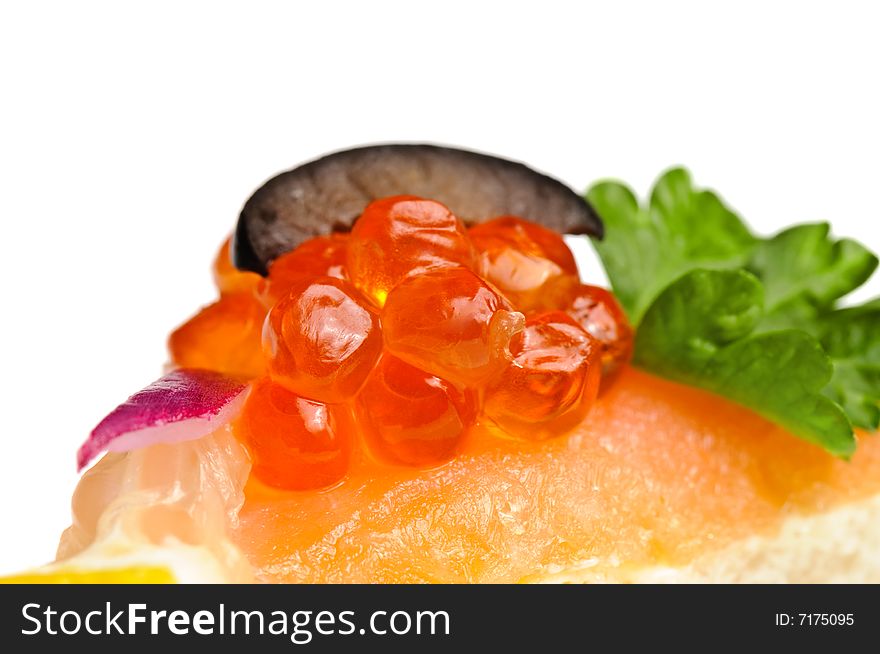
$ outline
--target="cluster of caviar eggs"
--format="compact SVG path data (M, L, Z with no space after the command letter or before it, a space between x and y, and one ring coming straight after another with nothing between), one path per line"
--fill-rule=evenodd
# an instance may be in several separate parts
M230 262L228 241L221 249L213 267L220 298L171 334L169 346L174 365L211 369L254 380L236 427L252 456L255 475L267 485L292 491L330 487L343 480L355 451L388 464L433 467L453 458L479 423L491 434L513 439L540 440L568 433L583 420L600 390L632 354L632 332L620 307L608 290L581 283L571 251L557 232L516 217L499 217L469 228L442 203L410 196L398 196L372 201L348 233L313 238L270 263L267 277L237 270Z

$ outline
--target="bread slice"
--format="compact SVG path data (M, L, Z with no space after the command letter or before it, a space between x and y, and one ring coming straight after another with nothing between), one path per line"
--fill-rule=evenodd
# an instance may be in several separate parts
M680 566L660 565L632 569L623 564L612 571L597 572L593 561L587 560L558 571L536 575L530 580L539 583L836 583L880 583L880 494L819 513L790 516L782 520L778 528L768 533L756 534L739 539L716 551L707 552Z

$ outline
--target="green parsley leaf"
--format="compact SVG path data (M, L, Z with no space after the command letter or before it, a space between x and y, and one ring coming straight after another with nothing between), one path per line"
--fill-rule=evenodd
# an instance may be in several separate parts
M692 268L735 268L746 264L757 241L738 216L734 213L711 191L694 189L689 172L681 168L673 168L662 175L653 188L648 205L640 207L632 191L625 185L615 182L601 182L590 189L586 197L605 222L606 234L602 241L594 242L609 276L614 291L633 323L637 324L653 299L670 283Z
M797 326L831 308L837 300L862 285L877 268L878 258L859 243L850 239L834 240L829 236L830 226L826 223L800 225L787 229L757 245L748 266L764 283L766 294L766 315L762 329Z
M614 289L633 323L638 325L636 364L664 376L709 389L749 406L800 436L844 457L853 449L852 425L874 430L880 426L880 300L858 308L839 310L838 301L865 282L879 265L875 254L851 239L834 240L826 223L797 225L765 240L754 237L741 219L710 191L695 189L687 171L676 167L663 174L652 189L649 201L640 205L630 188L616 182L601 182L592 187L586 196L606 222L606 239L595 244ZM760 293L740 278L736 284L724 275L717 277L709 271L726 271L747 274Z
M842 406L854 425L869 430L876 430L880 425L880 298L862 306L834 311L824 316L817 323L816 328L823 346L834 362L834 373L831 381L825 390L825 394Z
M764 288L758 279L744 270L725 271L698 269L687 273L662 291L644 315L637 333L635 363L665 377L717 393L752 409L798 436L821 447L838 456L849 457L855 449L855 441L850 423L842 409L821 391L832 377L832 364L817 340L806 332L795 330L753 333L763 315Z
M754 251L748 267L761 278L767 291L767 310L759 328L763 331L798 326L818 336L834 365L834 374L824 393L842 407L854 426L874 431L880 426L880 304L880 300L852 309L833 310L836 301L862 285L877 268L878 258L859 243L849 239L834 241L829 235L830 227L825 223L794 226L759 244Z

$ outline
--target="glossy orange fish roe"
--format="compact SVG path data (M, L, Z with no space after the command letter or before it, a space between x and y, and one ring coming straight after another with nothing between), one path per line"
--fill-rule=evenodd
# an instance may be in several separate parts
M246 401L237 425L237 431L249 449L253 464L253 474L267 485L288 490L305 490L323 488L337 484L346 475L351 454L354 427L348 408L324 404L300 397L264 377L255 383Z
M396 196L371 202L355 223L350 236L347 260L350 277L353 283L379 306L383 305L390 290L405 278L440 268L460 265L473 269L477 268L476 254L462 222L446 207L440 203L411 196Z
M518 251L524 254L547 259L555 264L565 274L578 275L576 263L573 255L560 234L541 225L513 216L503 216L475 225L469 229L469 234L475 246L481 253L508 248Z
M209 369L240 377L254 378L264 374L265 366L261 348L262 327L265 316L265 309L253 296L243 293L223 295L218 301L206 307L170 335L168 346L172 361L177 366Z
M524 316L514 310L508 301L480 277L463 267L433 271L409 278L394 288L388 297L382 315L385 344L388 351L414 366L457 384L468 386L481 384L505 367L510 359L509 345L512 337L523 328Z
M342 234L333 234L328 236L320 236L307 240L291 251L280 256L269 265L267 278L261 278L256 292L264 304L269 308L283 298L294 284L302 280L326 276L347 280L346 259L348 235Z
M350 444L328 454L320 450L331 441L353 443L361 439L376 463L431 468L458 455L481 414L493 434L538 440L565 433L584 417L596 393L603 355L608 374L630 358L633 335L620 309L609 292L579 284L575 261L560 234L510 215L468 229L443 204L406 195L373 201L357 221L351 235L335 234L310 239L270 264L267 279L234 270L226 241L214 264L221 298L171 335L170 343L174 364L208 368L251 378L261 378L247 407L247 419L242 424L252 450L262 456L259 474L266 484L283 488L316 488L333 483L343 474ZM321 456L300 456L307 438L301 434L313 428L323 435L319 451Z
M569 278L560 280L545 290L542 302L545 307L563 309L601 344L603 373L608 378L630 360L633 352L634 332L622 308L610 290L595 286L582 284L576 279Z
M582 422L597 396L600 378L600 349L597 342L588 334L566 313L557 311L536 315L527 321L524 331L514 339L512 346L514 358L508 367L486 387L484 398L484 414L507 434L530 440L540 440L565 434Z
M258 274L247 271L241 271L234 267L231 260L230 253L231 236L224 241L218 251L213 264L213 276L216 287L222 295L237 293L253 293L262 279Z
M299 395L324 402L343 402L354 397L378 360L382 350L382 337L378 316L356 289L347 282L329 277L322 277L315 280L303 280L293 286L286 297L276 304L269 313L263 332L263 348L269 374L276 383Z
M500 289L517 307L526 310L536 306L544 285L564 275L577 275L577 268L572 254L560 235L553 231L521 219L507 216L495 219L472 227L468 232L479 253L481 274Z
M435 465L450 459L456 454L468 431L476 423L477 403L474 392L462 392L450 383L411 366L390 355L385 355L368 380L357 400L357 415L359 427L371 452L383 461L419 466Z

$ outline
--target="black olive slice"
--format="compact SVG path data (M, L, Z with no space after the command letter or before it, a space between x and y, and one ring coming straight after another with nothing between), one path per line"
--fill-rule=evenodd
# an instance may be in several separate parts
M347 231L369 202L378 198L402 194L414 195L441 201L466 222L477 222L503 215L513 215L537 222L562 233L585 234L601 238L603 233L602 221L584 198L559 181L535 171L521 163L471 151L424 144L388 144L357 148L333 153L272 178L253 194L244 206L237 225L232 248L233 263L239 268L265 275L270 262L309 238L337 231Z

